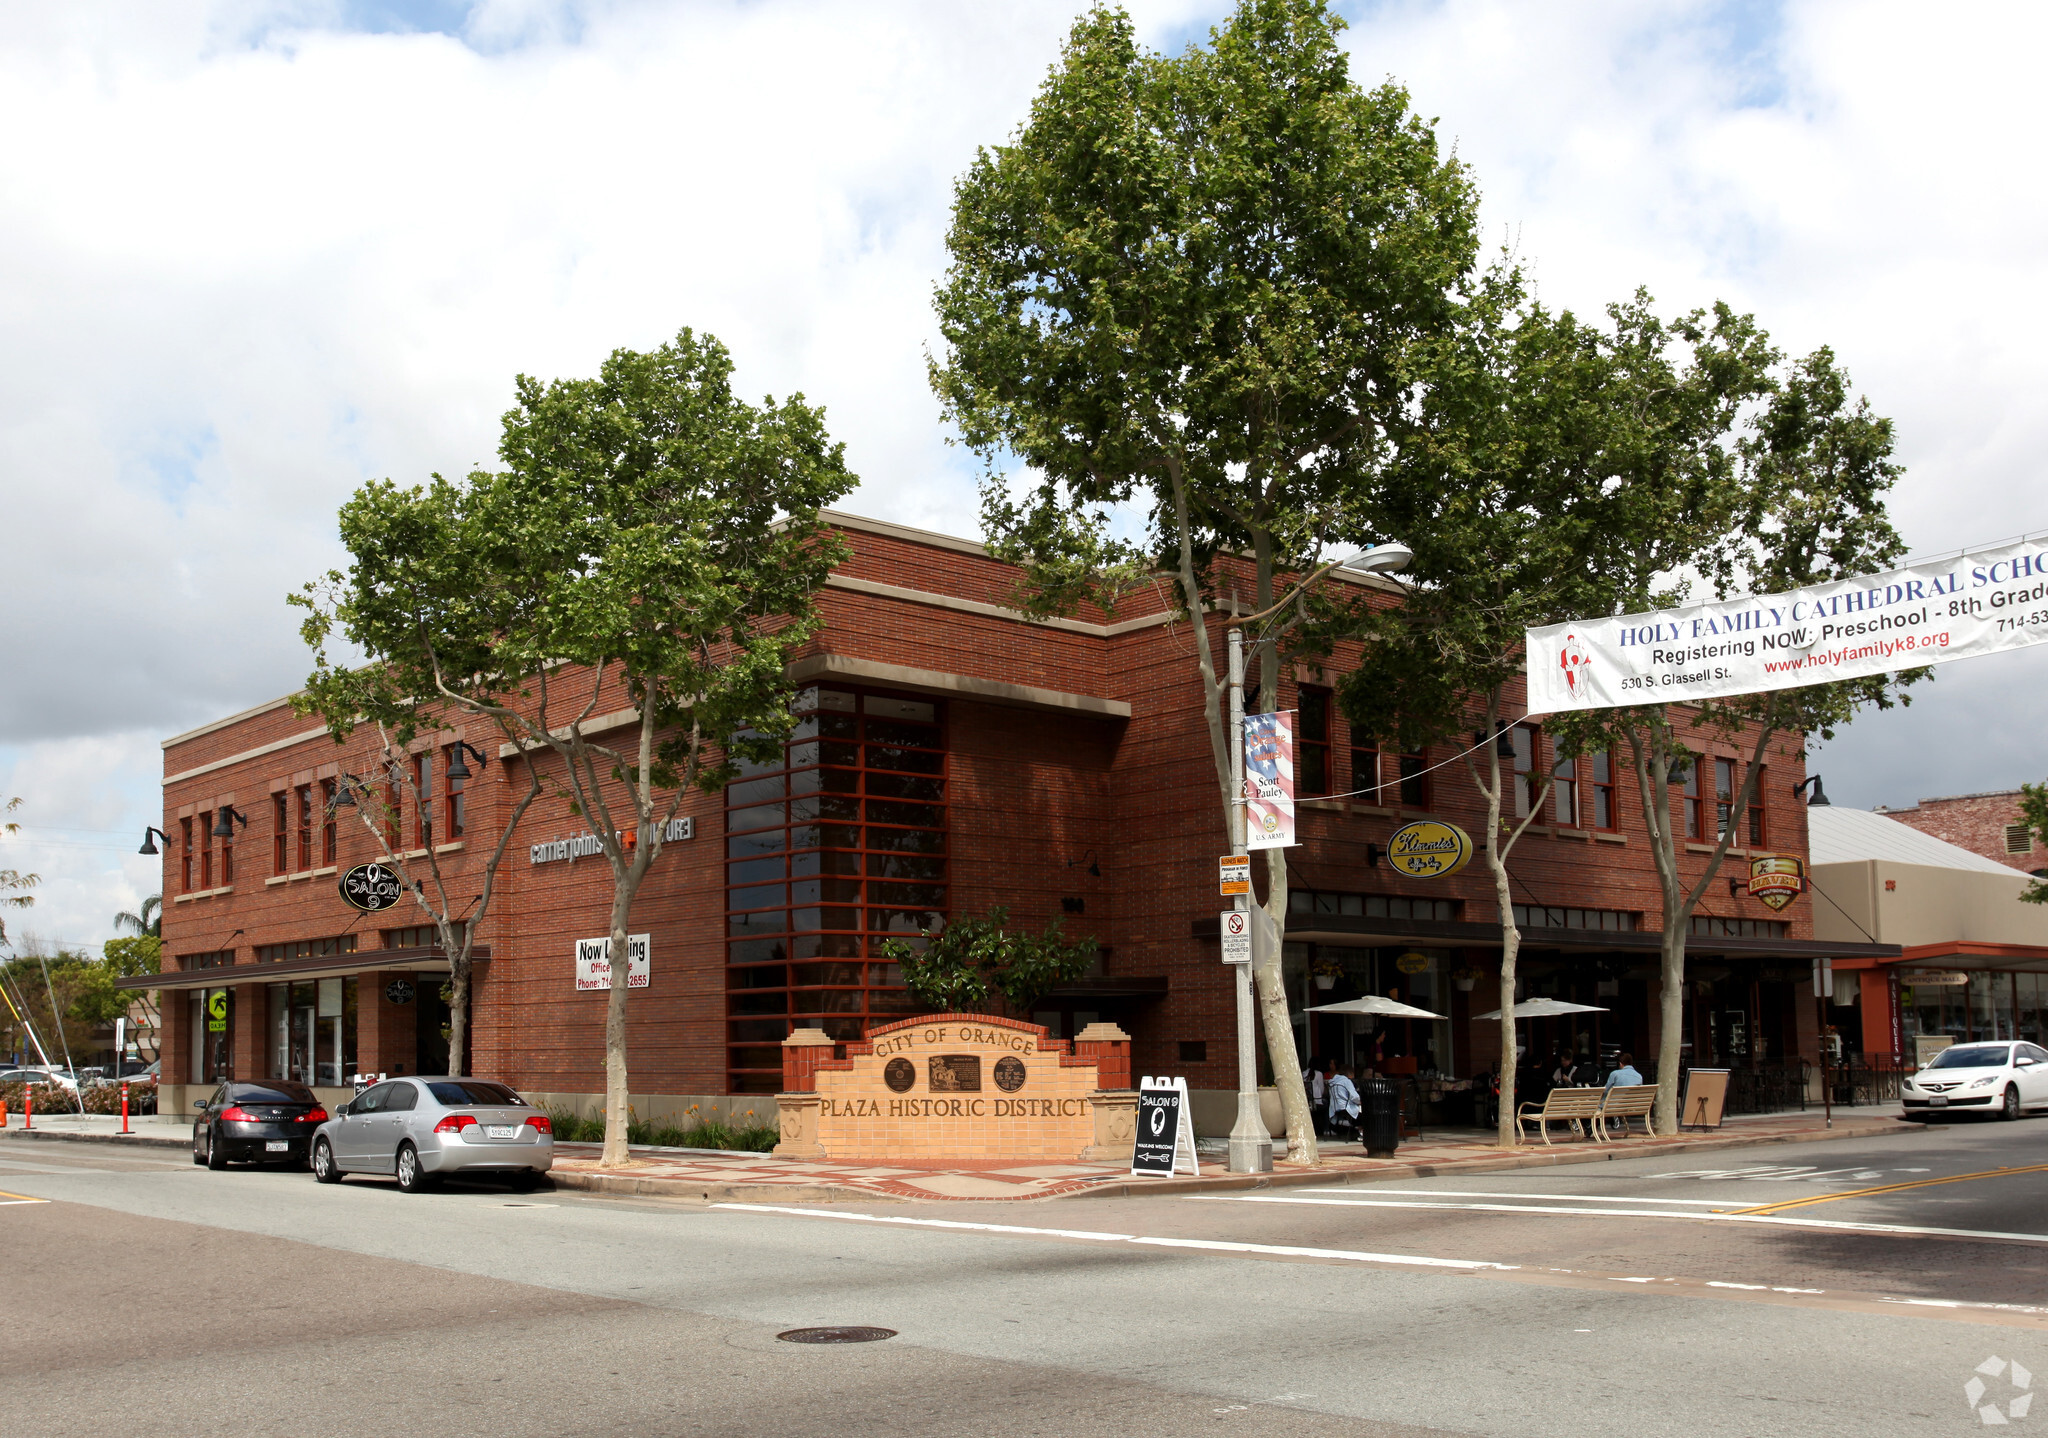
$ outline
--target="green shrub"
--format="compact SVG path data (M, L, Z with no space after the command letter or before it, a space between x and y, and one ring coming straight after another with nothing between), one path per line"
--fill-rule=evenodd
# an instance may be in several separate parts
M694 1104L687 1112L688 1127L629 1117L628 1142L632 1146L649 1147L712 1149L749 1152L769 1152L779 1141L779 1128L755 1122L755 1110L747 1110L741 1123L731 1124L703 1120ZM601 1117L582 1118L566 1110L549 1111L556 1141L598 1143L604 1140L605 1124Z

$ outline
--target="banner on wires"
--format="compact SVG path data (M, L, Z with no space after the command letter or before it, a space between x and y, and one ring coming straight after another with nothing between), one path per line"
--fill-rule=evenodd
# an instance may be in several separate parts
M1530 711L1538 713L1668 702L1689 702L1864 677L2048 642L2048 544L2029 541L1966 552L1963 556L1773 595L1542 627L1526 631Z
M1244 791L1247 849L1264 849L1296 845L1295 780L1291 711L1244 716Z

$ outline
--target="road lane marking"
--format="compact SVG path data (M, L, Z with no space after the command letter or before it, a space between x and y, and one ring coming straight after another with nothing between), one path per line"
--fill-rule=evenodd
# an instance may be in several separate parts
M2028 1166L2005 1168L1932 1178L1812 1196L1740 1210L1745 1215L1761 1215L1789 1209L1854 1198L1880 1195L1933 1186L1990 1178L2048 1172L2048 1163Z
M1198 1201L1298 1204L1316 1204L1342 1207L1411 1209L1422 1211L1461 1211L1532 1214L1542 1216L1618 1216L1681 1221L1745 1223L1913 1236L1941 1236L2048 1244L2048 1234L1992 1231L1782 1217L1775 1214L1719 1211L1691 1212L1638 1209L1573 1209L1501 1204L1403 1203L1381 1200L1300 1197L1276 1195L1218 1195L1198 1197Z
M0 1206L11 1206L17 1204L37 1204L51 1202L46 1199L0 1191Z
M1868 1313L1902 1306L1969 1321L2023 1321L2029 1328L2048 1325L2048 1306L1910 1297L1665 1276L1622 1275L1564 1268L1359 1251L1188 1239L1170 1239L1097 1231L1046 1228L729 1202L719 1202L708 1207L743 1213L771 1214L867 1224L1037 1238L1066 1238L1274 1257L1334 1259L1401 1267L1427 1267L1515 1281L1557 1283L1596 1290L1615 1283L1661 1293L1783 1303L1817 1302L1820 1306ZM1830 1228L1870 1226L1834 1224L1816 1220L1778 1220L1788 1225ZM1991 1235L2048 1241L2048 1235ZM1953 1232L1944 1230L1898 1230L1909 1232ZM1696 1215L1664 1214L1656 1216L1682 1218Z
M1022 1236L1067 1238L1205 1251L1287 1257L1307 1257L1467 1271L1489 1270L1510 1271L1520 1266L1479 1261L1359 1251L1197 1239L1166 1238L1082 1230L1070 1230L822 1210L727 1202L711 1204L712 1208L757 1213L769 1213L876 1224Z

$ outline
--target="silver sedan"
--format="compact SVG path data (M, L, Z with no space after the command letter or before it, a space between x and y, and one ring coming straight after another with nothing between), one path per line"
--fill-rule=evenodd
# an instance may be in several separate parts
M318 1181L333 1184L349 1173L395 1176L404 1192L419 1192L450 1173L504 1176L525 1187L537 1184L553 1164L551 1121L505 1084L474 1078L423 1076L391 1079L364 1090L315 1131L308 1160Z

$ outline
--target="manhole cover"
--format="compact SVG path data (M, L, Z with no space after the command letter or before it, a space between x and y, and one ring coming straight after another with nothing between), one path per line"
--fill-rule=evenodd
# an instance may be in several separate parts
M877 1327L853 1326L834 1326L791 1329L777 1334L780 1340L798 1343L815 1344L861 1343L881 1340L896 1336L896 1330Z

